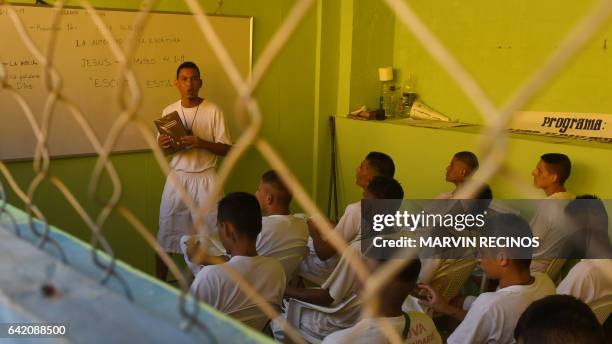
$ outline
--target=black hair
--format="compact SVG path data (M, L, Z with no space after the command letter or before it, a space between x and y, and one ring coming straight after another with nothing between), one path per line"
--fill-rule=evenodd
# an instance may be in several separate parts
M231 222L239 233L248 237L255 241L262 228L262 216L260 207L256 197L248 193L242 192L235 192L227 195L219 201L218 206L217 220L220 222Z
M367 187L367 191L371 194L378 199L404 199L404 192L402 187L400 183L396 180L392 178L383 176L374 176L370 181Z
M392 178L394 177L395 170L395 166L393 161L391 157L385 153L377 152L370 152L366 157L366 159L370 167L371 167L380 175Z
M181 69L195 69L197 72L199 77L200 75L201 77L200 71L198 67L195 63L190 61L188 61L181 63L178 67L176 73L176 77L178 80L179 74Z
M571 171L571 163L569 158L567 155L560 153L548 153L541 156L541 160L547 164L547 169L558 176L558 184L563 185L570 175Z
M558 343L569 344L604 344L605 340L602 328L592 310L583 302L570 295L550 295L534 302L528 306L519 319L514 331L514 338L524 344L554 344Z
M492 252L494 253L502 251L506 253L508 258L512 260L519 269L524 270L529 270L533 253L532 246L523 243L524 238L533 239L532 231L527 221L518 215L512 214L502 213L493 215L487 218L482 232L488 236L496 238L503 237L510 241L517 240L522 243L519 245L506 245L506 247L499 247L486 249L487 253ZM496 258L489 254L485 254L485 258Z
M284 205L289 205L292 199L292 195L290 191L283 182L278 174L275 170L269 170L263 174L261 178L262 182L274 189L274 196Z
M479 188L477 193L469 200L464 200L463 202L466 213L477 215L482 213L488 209L492 201L493 197L493 193L491 189L488 184L482 184Z
M492 200L493 198L493 194L492 190L488 184L483 184L479 189L479 191L474 195L474 199L487 200Z
M458 160L462 162L468 167L469 171L468 170L468 175L472 173L479 168L479 162L477 157L473 152L467 151L461 151L456 153L455 153L454 157Z

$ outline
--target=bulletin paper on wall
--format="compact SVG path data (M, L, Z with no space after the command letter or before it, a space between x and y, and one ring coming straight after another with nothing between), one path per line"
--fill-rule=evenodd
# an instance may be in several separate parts
M561 112L546 112L524 111L524 112L516 112L508 129L512 132L572 138L608 143L612 143L612 127L610 123L612 120L612 114L581 113Z

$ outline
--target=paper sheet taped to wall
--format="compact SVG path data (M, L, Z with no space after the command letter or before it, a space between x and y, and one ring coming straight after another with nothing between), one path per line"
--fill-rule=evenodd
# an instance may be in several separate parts
M608 123L612 118L612 114L577 113L563 112L546 112L525 111L515 113L512 121L509 126L510 131L515 132L572 138L593 140L608 143L612 143L612 128Z

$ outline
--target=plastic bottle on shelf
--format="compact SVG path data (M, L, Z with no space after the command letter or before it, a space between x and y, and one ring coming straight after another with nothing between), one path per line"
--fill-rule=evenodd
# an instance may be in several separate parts
M412 105L417 98L417 94L415 90L415 81L412 75L408 75L408 76L405 80L402 85L401 93L401 97L399 107L399 116L402 117L407 118L410 116L410 112Z
M385 112L385 117L388 118L395 117L396 115L397 99L396 88L392 83L388 83L384 85L383 94L383 108Z

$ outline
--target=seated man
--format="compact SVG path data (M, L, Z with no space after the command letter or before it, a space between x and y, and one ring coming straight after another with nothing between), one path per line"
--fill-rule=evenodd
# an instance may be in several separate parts
M560 258L567 239L574 230L567 225L564 209L569 200L576 198L573 194L566 191L564 184L571 174L571 162L566 155L558 153L549 153L543 155L532 173L534 186L543 190L547 196L546 200L539 201L538 209L531 219L530 224L534 237L540 237L540 245L534 252L531 269L535 272L544 272L554 258Z
M251 308L257 305L241 288L239 283L232 278L228 271L234 272L253 287L266 301L273 305L280 305L286 284L286 277L282 266L276 258L257 256L256 241L262 226L261 212L256 198L250 194L240 192L229 194L219 202L217 215L219 235L224 247L231 257L226 263L205 266L197 273L190 290L198 299L207 303L222 312L230 314ZM261 317L265 317L262 311Z
M324 281L331 272L337 263L338 259L337 253L334 247L324 239L319 229L310 220L309 225L309 230L312 241L308 243L311 248L311 253L301 265L300 270L305 274L311 276L319 282ZM388 155L378 152L370 152L356 169L356 184L360 187L365 190L372 178L376 176L384 176L389 178L393 178L395 170L394 162ZM348 205L342 217L334 229L342 238L347 243L358 240L361 230L361 200Z
M262 211L266 215L262 219L262 230L257 238L256 247L258 255L277 258L283 266L288 280L292 277L307 251L308 230L306 222L303 218L290 214L290 206L292 195L275 171L271 170L262 175L255 195ZM197 257L199 244L206 241L198 236L194 236L181 240L186 262L195 274L207 263L207 257ZM213 247L207 246L212 251Z
M377 317L362 319L353 327L335 332L325 338L324 343L385 343L389 341L382 331L380 321L384 319L390 323L397 333L403 337L405 343L428 343L432 344L443 343L431 318L426 314L418 312L403 313L401 307L403 301L414 288L420 268L420 260L413 260L395 277L388 281L379 298L380 304ZM374 265L372 260L368 259L369 265Z
M428 292L427 300L423 303L437 312L455 319L461 322L448 339L448 343L512 343L513 330L520 316L530 303L541 298L555 293L555 287L549 277L540 273L531 274L529 267L531 262L528 258L533 250L529 247L500 247L498 248L481 248L482 258L479 263L488 277L499 281L499 287L497 291L480 294L472 304L468 311L459 306L452 305L430 286L419 285ZM489 218L482 232L491 237L506 237L510 238L531 237L531 232L526 221L516 215L508 214L501 214L496 216Z
M568 217L568 222L575 230L566 242L566 246L563 252L568 258L604 259L608 259L612 258L612 248L610 244L608 212L605 205L600 199L593 195L580 195L566 205L565 209L565 213Z
M565 295L552 295L533 302L524 312L521 316L514 331L514 337L518 343L525 344L603 344L609 342L605 339L603 331L594 314L587 305L571 296Z
M326 307L334 307L346 301L356 293L357 287L357 278L349 263L350 256L354 256L358 259L362 259L361 251L362 247L361 242L355 240L343 254L334 270L320 288L298 288L286 287L285 298L291 298ZM302 314L301 328L313 335L322 338L336 331L353 326L359 320L360 310L356 299L344 308L331 315L312 309L305 310ZM403 191L400 184L392 178L377 176L368 185L366 196L375 195L382 198L391 199L390 195L396 195L403 198ZM284 335L281 330L273 326L275 338L281 340Z
M608 215L602 201L591 196L580 196L575 200L569 203L565 210L569 217L572 225L578 228L576 234L571 241L573 251L583 257L592 258L606 258L604 259L583 259L573 267L557 287L557 293L571 295L588 304L612 294L612 256L612 250L608 236Z

